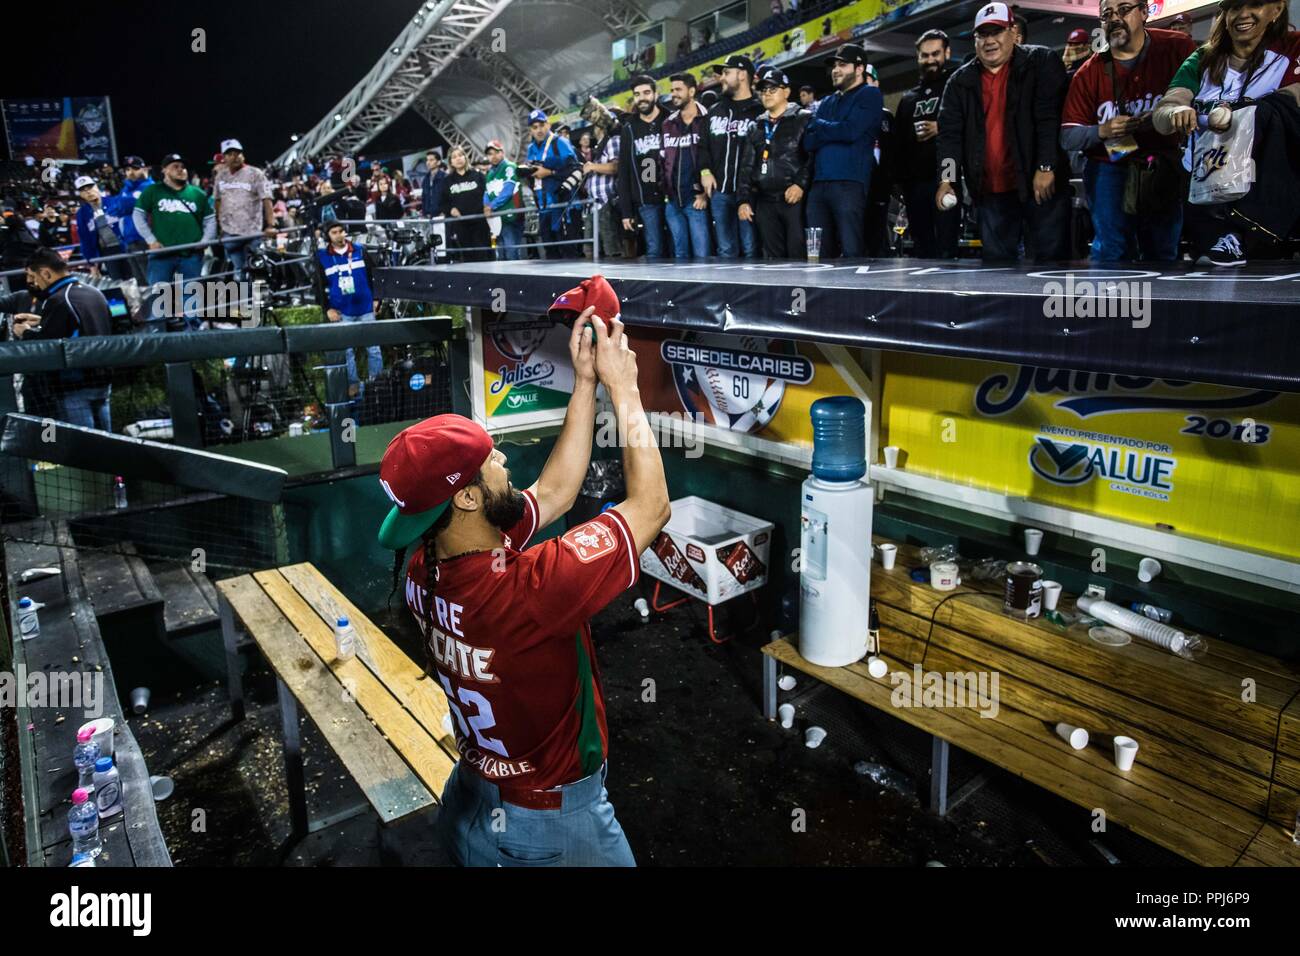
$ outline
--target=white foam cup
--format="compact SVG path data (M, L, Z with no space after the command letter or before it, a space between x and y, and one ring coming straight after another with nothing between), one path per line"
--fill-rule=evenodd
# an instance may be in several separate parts
M1115 762L1118 769L1123 772L1127 772L1132 769L1139 747L1138 743L1135 739L1125 736L1116 736L1113 741L1114 745Z
M900 447L891 445L884 447L883 452L885 464L886 468L893 469L897 467Z
M1071 745L1074 750L1083 750L1088 744L1089 736L1086 729L1075 727L1064 722L1056 724L1056 734Z
M805 744L808 748L813 749L817 748L825 739L827 732L822 728L818 726L814 726L808 728L805 734Z
M1041 582L1043 608L1049 611L1056 610L1062 590L1062 585L1055 581L1045 580Z
M870 676L876 679L882 679L888 672L888 666L885 660L877 656L868 657L868 669Z
M1040 550L1043 538L1043 533L1040 529L1028 528L1024 532L1024 541L1026 554L1033 556L1037 555Z
M789 674L785 674L778 681L778 687L783 691L789 691L794 689L796 685L796 678Z
M794 719L795 709L792 704L787 703L781 705L778 709L778 714L782 728L792 728Z
M1141 559L1138 569L1138 577L1140 582L1148 583L1162 573L1162 566L1160 562L1153 558L1146 557Z
M112 718L102 717L84 724L79 730L88 727L92 730L94 742L98 745L101 756L114 756L114 733L115 723Z
M878 546L879 555L882 567L886 570L892 570L894 566L897 554L897 545L886 543Z

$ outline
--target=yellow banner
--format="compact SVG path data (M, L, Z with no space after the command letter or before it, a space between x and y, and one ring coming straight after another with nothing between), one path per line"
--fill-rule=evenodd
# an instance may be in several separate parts
M1300 558L1300 395L1059 369L1047 369L889 353L885 358L881 443L900 446L907 471L1153 527L1157 525L1226 545L1261 550L1292 559Z

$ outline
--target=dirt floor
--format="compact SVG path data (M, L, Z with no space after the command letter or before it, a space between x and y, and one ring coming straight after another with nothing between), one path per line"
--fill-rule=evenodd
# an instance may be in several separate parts
M1126 864L1180 864L1181 860L1118 828L1099 836L1086 812L956 750L951 753L950 800L968 792L944 819L926 811L931 738L800 674L795 689L780 696L796 705L796 726L788 731L763 719L760 706L761 648L767 637L756 628L720 646L709 642L701 609L686 605L641 624L628 594L592 622L606 694L611 741L608 792L640 865L795 865L980 866L1107 865L1106 853ZM275 680L255 652L246 681L248 717L233 725L224 686L212 683L155 702L151 713L130 719L152 773L172 776L176 793L158 806L160 823L176 865L436 865L448 862L432 837L432 810L383 831L370 809L330 824L293 845L284 845L289 829ZM365 799L309 721L304 721L302 741L312 822L345 817ZM803 730L814 723L827 729L827 740L816 750L803 745ZM854 769L864 761L891 769L884 785ZM413 652L413 629L403 625L391 631Z

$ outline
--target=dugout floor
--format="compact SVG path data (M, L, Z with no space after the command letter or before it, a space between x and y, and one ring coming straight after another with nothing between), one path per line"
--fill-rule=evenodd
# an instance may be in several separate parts
M1123 830L1093 834L1087 812L954 749L949 790L954 793L982 772L985 780L943 820L925 811L930 738L801 675L796 689L780 697L797 705L796 729L788 731L762 718L759 702L761 632L740 635L724 646L709 643L702 612L686 605L641 625L628 595L594 620L611 732L609 792L636 857L642 866L794 865L979 866L1108 865L1100 848L1127 865L1180 864L1180 859ZM173 860L177 866L446 864L427 817L415 817L383 833L369 810L285 846L289 826L274 678L259 660L246 679L248 718L232 725L224 686L208 683L157 701L149 715L130 718L151 773L172 775L176 793L156 808ZM346 814L364 798L308 720L302 736L311 820ZM887 763L903 776L903 792L883 787L853 769L862 760ZM812 722L827 728L827 741L815 751L803 746L802 729ZM413 627L403 622L394 632L413 650ZM647 679L654 682L654 701L644 700ZM799 809L807 828L793 826Z

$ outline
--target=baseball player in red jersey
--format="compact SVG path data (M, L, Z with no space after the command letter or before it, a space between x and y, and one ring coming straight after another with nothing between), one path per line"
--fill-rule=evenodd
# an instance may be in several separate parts
M439 415L402 431L390 444L381 463L380 480L395 505L380 531L380 542L398 552L395 577L408 547L418 544L406 570L406 601L426 637L429 670L447 696L461 757L445 786L438 827L452 858L460 865L636 865L604 787L608 741L603 694L588 619L638 580L640 555L667 522L670 512L662 461L639 397L635 356L628 347L614 297L608 323L590 306L580 313L569 343L576 381L562 431L536 483L521 493L511 483L505 457L479 425L459 415ZM532 535L572 507L588 467L593 437L597 378L606 387L619 419L628 499L564 535L530 547Z

